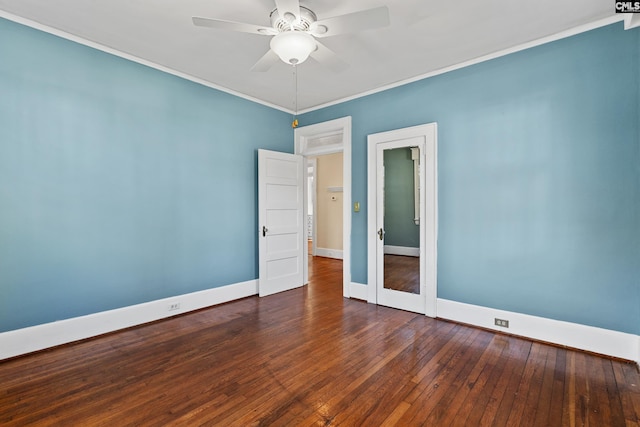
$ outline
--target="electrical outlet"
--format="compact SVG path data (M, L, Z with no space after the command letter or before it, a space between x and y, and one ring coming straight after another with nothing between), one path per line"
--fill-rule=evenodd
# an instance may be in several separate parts
M509 322L508 320L495 318L494 320L494 324L497 326L502 327L509 328Z
M169 305L168 310L169 311L174 311L180 309L180 303L173 303Z

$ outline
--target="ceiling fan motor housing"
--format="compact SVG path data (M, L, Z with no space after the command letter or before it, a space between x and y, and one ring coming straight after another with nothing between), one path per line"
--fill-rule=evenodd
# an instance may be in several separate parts
M276 8L270 13L271 26L279 32L294 31L306 31L310 30L312 24L317 21L317 18L313 11L303 6L300 6L300 19L296 20L292 14L285 14L282 16Z
M328 37L346 33L383 27L389 25L389 14L386 6L349 13L318 21L315 13L307 7L300 5L299 0L275 0L276 8L271 11L270 17L271 27L263 26L212 18L192 17L194 25L232 31L273 36L270 43L271 49L261 57L251 70L256 71L266 71L279 59L288 64L293 65L302 64L310 55L318 62L337 72L343 71L347 66L333 51L320 42L316 38Z

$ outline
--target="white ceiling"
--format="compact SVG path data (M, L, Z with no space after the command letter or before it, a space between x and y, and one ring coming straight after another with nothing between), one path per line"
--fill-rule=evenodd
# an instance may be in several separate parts
M320 19L385 5L389 8L391 25L385 28L321 39L323 43L351 65L346 71L335 73L311 59L298 66L298 112L369 92L568 30L602 21L615 21L614 4L609 0L470 0L450 1L436 0L302 0L302 5L312 9ZM21 22L32 22L36 27L60 31L160 66L197 81L254 99L287 111L294 110L293 67L280 62L264 73L250 71L251 67L269 48L270 37L198 27L192 25L192 15L270 26L269 15L275 6L272 0L0 0L0 15Z

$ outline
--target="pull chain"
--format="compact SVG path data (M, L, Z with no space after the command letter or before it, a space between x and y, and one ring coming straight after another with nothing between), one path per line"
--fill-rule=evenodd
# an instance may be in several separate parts
M294 114L292 124L292 128L294 128L298 127L297 113L298 109L298 79L297 68L295 64L293 66L294 89Z

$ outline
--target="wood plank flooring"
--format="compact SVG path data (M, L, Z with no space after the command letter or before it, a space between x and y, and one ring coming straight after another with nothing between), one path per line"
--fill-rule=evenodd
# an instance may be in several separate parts
M253 297L36 354L0 362L0 426L165 426L316 426L637 426L640 413L640 377L635 365L520 339L341 297L341 262L316 256L312 268L312 283L307 287L263 298Z

